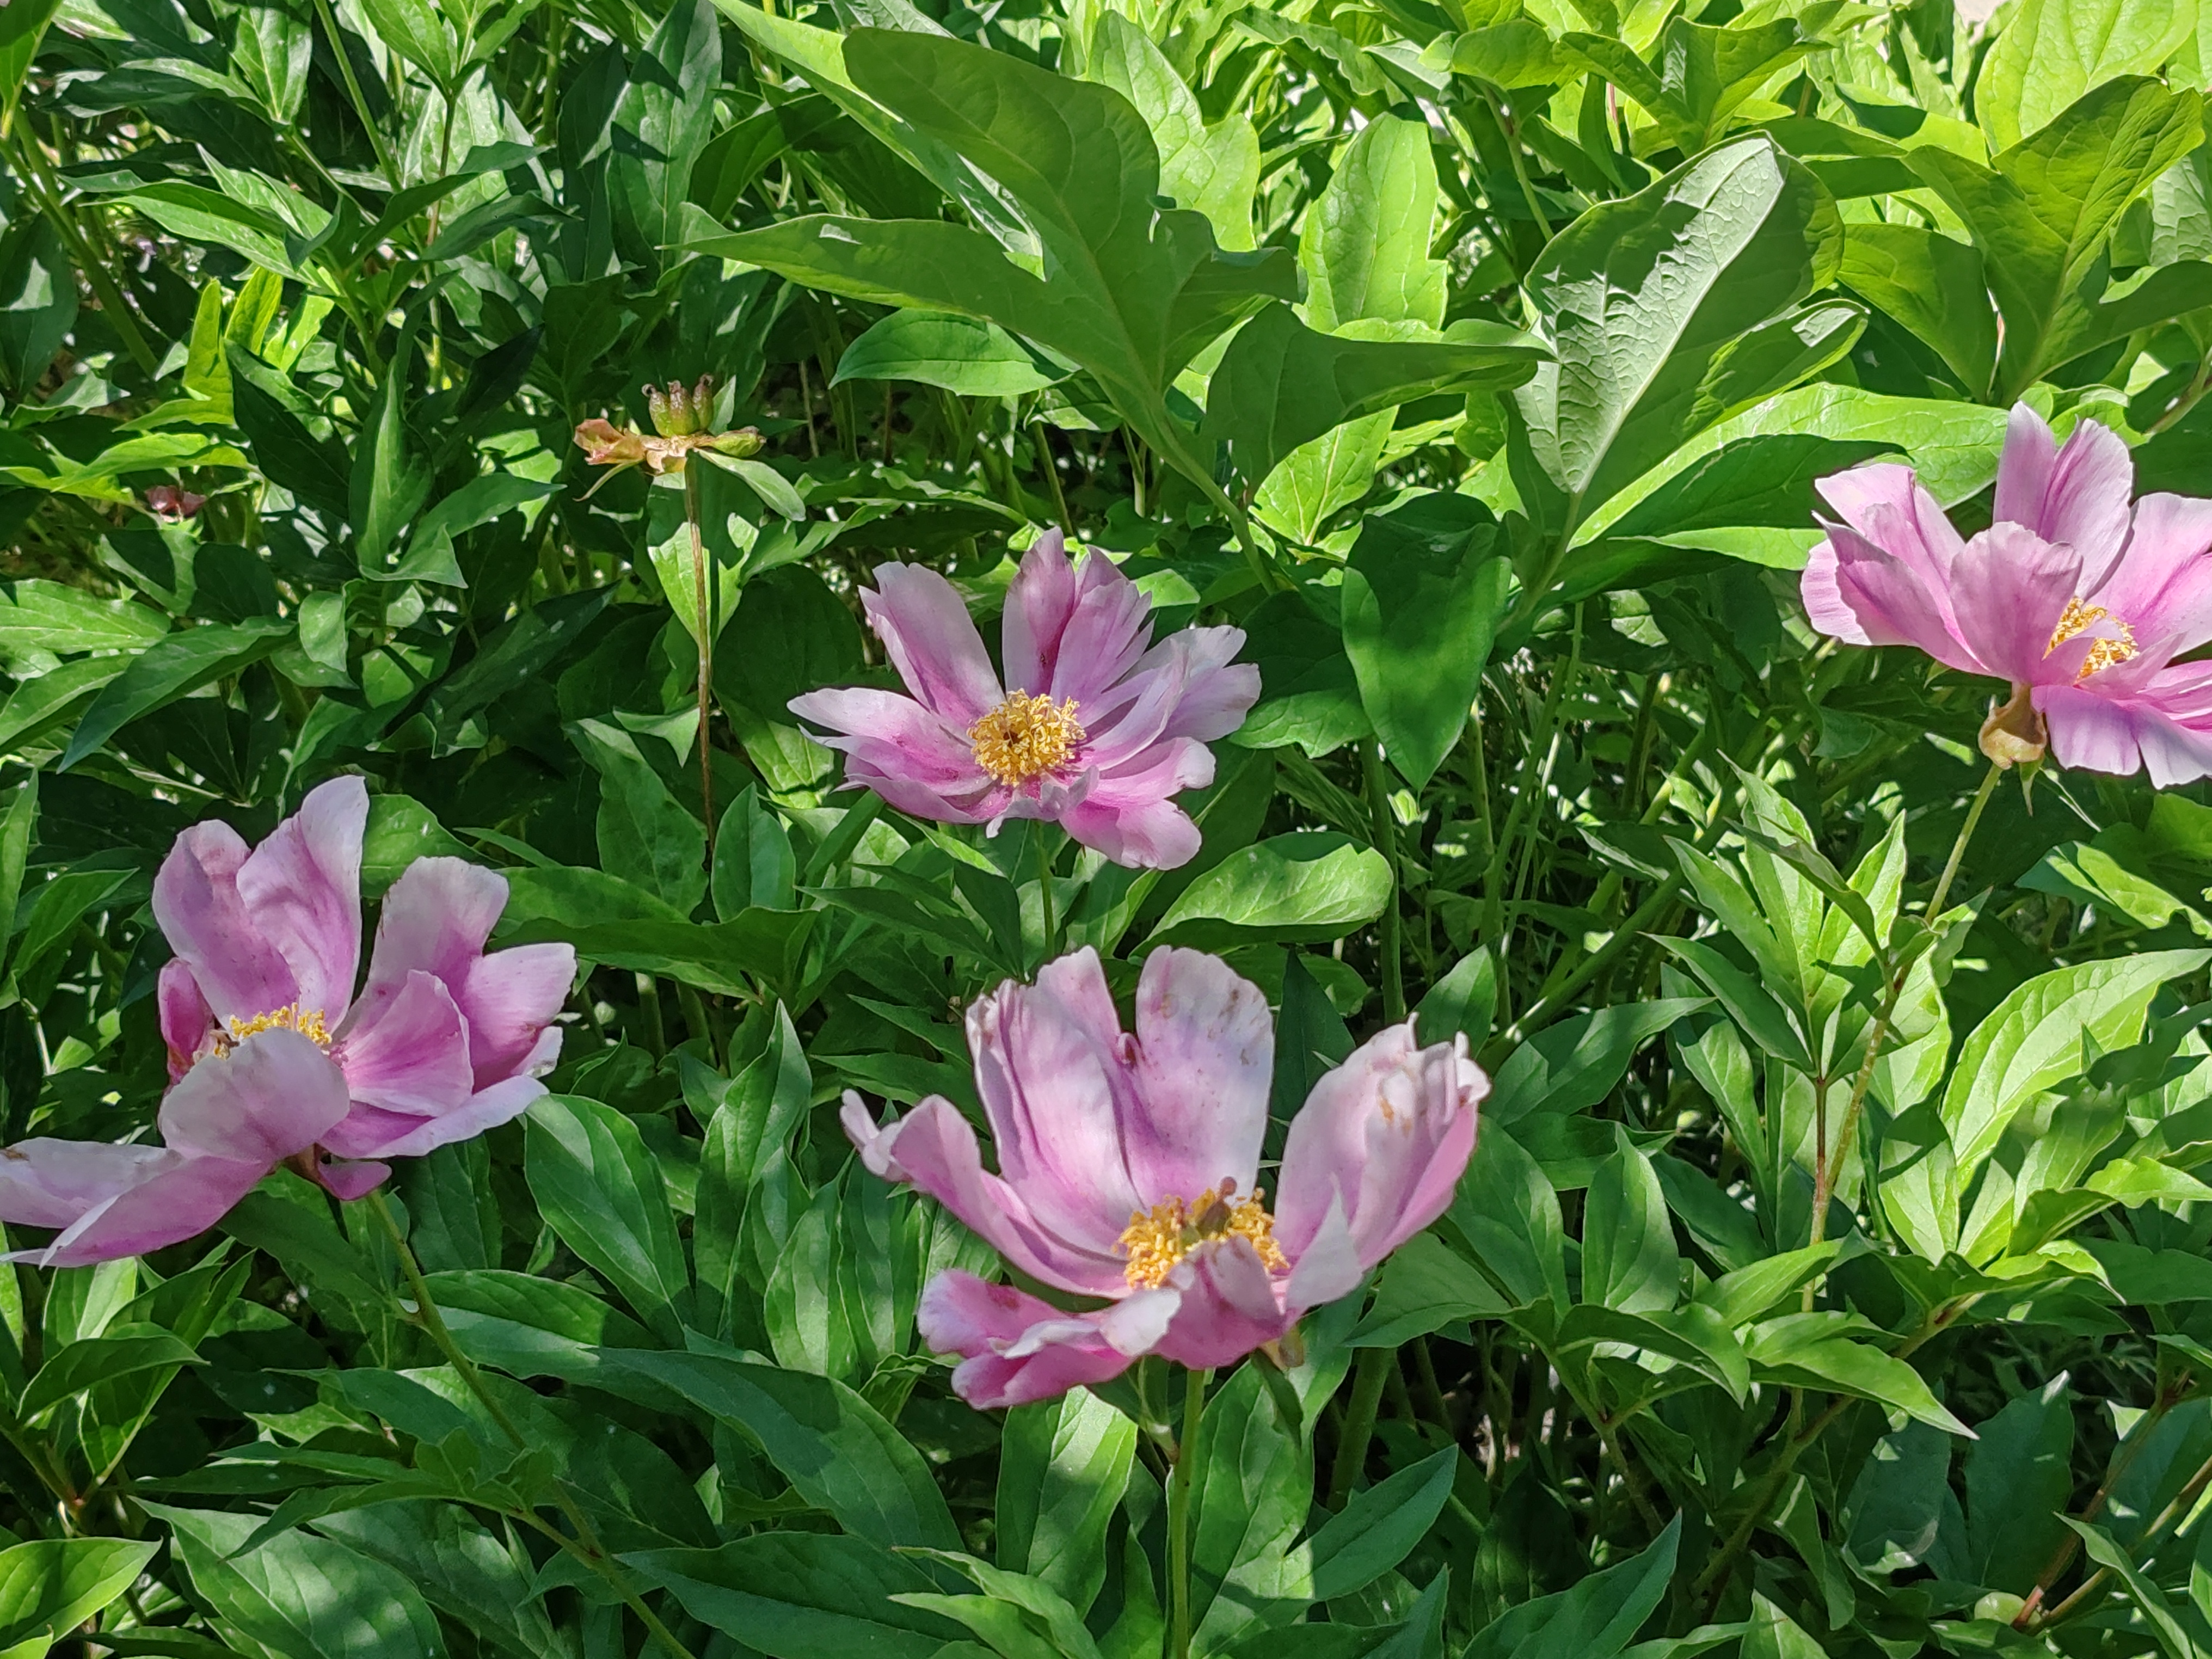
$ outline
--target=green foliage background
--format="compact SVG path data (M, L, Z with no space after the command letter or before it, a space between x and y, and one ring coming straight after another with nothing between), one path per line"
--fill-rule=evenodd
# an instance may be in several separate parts
M369 896L422 853L462 853L507 872L503 940L571 939L586 963L553 1094L508 1128L404 1166L395 1192L426 1286L354 1211L279 1176L199 1245L91 1270L0 1273L0 1651L173 1656L1135 1659L1160 1651L1171 1388L1154 1374L993 1418L961 1405L913 1329L927 1273L991 1260L951 1218L859 1171L835 1122L837 1093L975 1103L959 1010L1043 955L1050 914L1126 988L1152 944L1222 950L1277 1006L1276 1118L1353 1042L1417 1006L1429 1037L1464 1030L1497 1079L1475 1159L1449 1215L1307 1328L1301 1361L1223 1378L1194 1446L1197 1651L1279 1659L2212 1653L2212 1190L2193 1171L2212 1155L2212 797L2074 773L1996 789L1938 915L1928 912L1976 787L1987 685L1814 636L1796 598L1817 477L1875 457L1906 459L1967 529L1984 521L2008 404L2118 429L2148 490L2212 484L2212 173L2195 1L2018 0L1976 25L1937 0L10 0L0 25L0 1134L117 1139L149 1125L163 1085L149 878L178 829L212 814L257 836L335 771L370 781ZM1162 620L1237 623L1265 690L1194 807L1205 850L1165 875L915 823L848 794L784 706L818 685L890 682L854 595L886 556L940 567L988 625L1023 545L1051 524L1124 562ZM644 417L643 384L705 375L766 450L694 479L711 579L710 789L697 774L700 603L683 489L590 477L572 428ZM439 1318L476 1376L440 1363Z

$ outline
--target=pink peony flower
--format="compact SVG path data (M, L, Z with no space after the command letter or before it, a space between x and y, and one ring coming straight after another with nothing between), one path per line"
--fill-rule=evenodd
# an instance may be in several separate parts
M545 1090L538 1078L556 1061L561 1032L552 1023L574 980L574 953L568 945L533 945L486 955L483 947L507 899L504 878L454 858L417 859L387 893L366 984L354 994L361 942L359 875L368 799L362 781L349 776L320 786L255 849L219 820L196 824L180 836L155 881L153 910L177 954L160 975L157 1000L173 1085L159 1115L165 1147L31 1140L0 1153L0 1220L64 1230L37 1259L62 1266L138 1253L189 1237L213 1223L278 1163L294 1163L343 1198L360 1197L390 1173L382 1158L419 1155L511 1120Z
M2013 410L1997 477L1993 524L1963 540L1909 467L1872 464L1822 479L1817 488L1843 522L1820 521L1828 538L1814 548L1801 582L1813 626L1850 644L1908 644L1960 671L2011 682L2012 694L1983 727L1983 751L2002 764L2039 759L2046 744L2063 766L2126 775L2142 767L2160 788L2212 775L2212 663L2173 661L2212 636L2212 500L2155 493L2130 506L2133 464L2120 438L2084 418L2061 448L2040 417L2023 404Z
M1055 530L1030 547L1007 593L1003 622L1004 688L958 593L944 577L921 566L881 565L862 605L911 696L863 688L820 690L792 700L791 710L830 733L820 740L846 754L847 780L919 818L996 827L1008 817L1054 820L1075 840L1129 867L1176 868L1200 849L1200 831L1171 796L1212 782L1215 765L1207 742L1235 732L1261 691L1257 669L1231 662L1245 637L1236 627L1188 628L1151 646L1151 603L1108 557L1094 553L1076 567Z
M0 1220L60 1230L49 1244L0 1257L71 1267L147 1252L185 1240L214 1224L277 1164L305 1154L347 1114L345 1079L309 1036L275 1027L247 1037L212 1063L197 1067L167 1092L159 1113L162 1146L33 1139L0 1151Z
M1271 1215L1257 1178L1272 1073L1273 1026L1263 994L1212 955L1165 947L1147 958L1136 997L1136 1032L1124 1033L1096 953L1086 948L1045 966L1035 988L1009 981L969 1010L969 1040L1001 1174L984 1170L974 1128L949 1102L936 1097L878 1128L857 1095L847 1094L842 1119L868 1170L934 1196L1024 1275L1107 1306L1068 1313L1018 1289L951 1270L932 1280L920 1304L921 1333L937 1352L961 1354L955 1389L979 1408L1018 1405L1112 1377L1149 1352L1195 1369L1222 1366L1288 1335L1305 1310L1349 1294L1376 1264L1444 1211L1472 1151L1487 1079L1468 1058L1464 1039L1421 1048L1410 1021L1382 1032L1319 1082L1289 1129Z

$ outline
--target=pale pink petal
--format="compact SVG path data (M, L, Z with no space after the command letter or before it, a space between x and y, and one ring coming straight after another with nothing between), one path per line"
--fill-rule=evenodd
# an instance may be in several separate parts
M875 589L861 591L863 609L907 688L925 707L963 731L1002 702L1002 694L980 635L958 592L944 576L924 567L890 562L874 571Z
M2081 684L2039 687L2033 701L2049 725L2052 755L2066 768L2127 776L2143 767L2155 788L2173 787L2212 775L2212 724L2192 707L2203 699L2180 691L2163 699L2154 690L2112 695L2101 673ZM2195 721L2184 718L2184 709L2196 715Z
M505 905L509 884L501 873L455 857L418 857L401 875L385 896L368 974L355 1014L356 1021L398 994L412 971L422 970L454 988L462 983L478 958Z
M475 1091L467 1030L447 985L428 972L410 970L399 989L343 1029L331 1054L343 1069L354 1102L424 1117L458 1108Z
M228 824L211 819L188 828L179 836L154 882L151 904L156 921L179 961L188 967L216 1017L245 1020L292 1004L299 994L292 969L251 917L237 888L237 873L250 854L246 843Z
M1991 673L1954 630L1951 591L1934 585L1905 562L1847 526L1822 522L1834 562L1834 580L1840 604L1856 617L1859 635L1875 645L1909 644L1952 667L1971 673Z
M1163 643L1184 653L1188 659L1184 698L1167 724L1163 735L1210 742L1231 735L1240 727L1262 690L1260 672L1255 665L1235 663L1234 659L1245 645L1244 631L1232 627L1186 628Z
M1321 1233L1333 1202L1340 1205L1358 1262L1368 1268L1437 1218L1448 1206L1475 1141L1477 1103L1489 1092L1488 1079L1467 1056L1465 1037L1422 1048L1410 1023L1385 1029L1320 1080L1289 1128L1279 1177L1275 1237L1294 1264Z
M1334 1196L1314 1237L1305 1243L1281 1292L1285 1305L1294 1316L1309 1309L1338 1300L1358 1287L1368 1270L1344 1212L1340 1197Z
M1109 696L1112 688L1137 665L1151 640L1151 601L1107 555L1093 550L1079 568L1075 603L1055 651L1046 656L1051 678L1046 689L1055 700L1074 699L1080 715Z
M250 1036L228 1054L203 1060L168 1091L159 1109L158 1123L167 1146L196 1156L257 1164L264 1170L312 1146L345 1115L346 1080L330 1056L306 1036L279 1027Z
M1175 739L1158 744L1123 767L1093 778L1082 799L1056 815L1071 837L1126 867L1170 869L1178 867L1196 855L1203 839L1195 823L1171 798L1179 792L1212 783L1215 762L1210 749L1191 739Z
M2191 649L2212 637L2212 500L2154 492L2136 503L2132 535L2124 553L2101 581L2088 587L2085 597L2131 625L2140 642L2172 638L2171 653Z
M1901 562L1935 598L1945 626L1950 620L1948 600L1951 566L1965 543L1932 495L1921 485L1911 467L1881 462L1861 466L1818 480L1816 489L1850 528L1893 558Z
M2020 525L2047 542L2074 547L2087 571L2102 574L2118 558L2128 536L2133 467L2125 443L2112 430L2089 418L2078 420L2064 447L2054 449L2051 431L2027 405L2016 404L2011 414L1996 483L1993 520Z
M2079 592L2081 556L2071 546L2050 543L2016 522L1998 522L1972 538L1954 566L1954 601L1960 636L1992 675L2021 683L2045 684L2073 678L2090 646L2087 635L2052 650L2051 640L2069 599Z
M1851 645L1870 647L1878 643L1899 642L1894 629L1885 629L1886 640L1876 641L1851 601L1845 599L1839 584L1838 556L1832 541L1824 538L1811 549L1806 567L1801 574L1801 599L1814 629Z
M981 823L997 815L1007 793L976 762L965 728L956 727L910 697L868 687L815 690L791 701L790 711L822 730L816 740L847 756L846 782L870 787L900 811L934 822Z
M167 1050L168 1073L172 1084L182 1077L206 1046L216 1028L215 1018L190 966L179 958L173 958L162 968L157 980L157 1002L159 1023Z
M1057 1396L1072 1388L1109 1380L1158 1343L1181 1298L1173 1291L1145 1291L1096 1313L1069 1314L1012 1286L991 1285L965 1272L952 1270L937 1275L924 1290L917 1312L917 1330L932 1352L962 1355L953 1379L955 1391L978 1410L1002 1408Z
M160 1249L192 1237L217 1223L268 1171L268 1164L202 1157L149 1146L33 1139L0 1152L0 1219L61 1229L48 1244L15 1251L2 1259L56 1267L84 1266Z
M1062 533L1055 528L1040 536L1023 557L1018 572L1008 588L1002 619L1002 652L1008 688L1036 693L1049 686L1060 640L1077 600L1077 580L1074 567L1066 554Z
M1133 1109L1123 1130L1128 1168L1138 1190L1158 1199L1170 1195L1193 1201L1228 1178L1241 1194L1253 1190L1266 1124L1273 1048L1272 1020L1264 994L1216 957L1190 950L1161 948L1147 957L1137 990Z
M356 1102L344 1120L325 1135L323 1145L344 1158L379 1158L424 1156L441 1146L465 1141L516 1118L547 1091L540 1079L527 1075L513 1077L474 1094L456 1108L428 1116L394 1111Z
M1169 1287L1181 1293L1180 1304L1156 1351L1188 1369L1200 1370L1225 1367L1267 1343L1280 1340L1296 1322L1280 1305L1273 1280L1250 1241L1232 1236L1199 1244L1170 1274Z
M477 1090L489 1089L508 1077L541 1075L558 1061L562 1031L555 1022L575 981L576 958L574 947L564 943L516 946L484 956L473 963L455 996L468 1028L470 1055Z
M316 1173L322 1185L343 1202L360 1199L390 1177L391 1169L387 1164L372 1160L359 1161L332 1158L320 1162Z
M1143 1188L1133 1177L1123 1142L1124 1124L1135 1112L1127 1042L1114 1024L1101 1029L1101 1011L1110 1015L1112 1006L1096 953L1087 948L1048 965L1034 988L1010 981L972 1003L966 1020L976 1084L990 1121L1000 1170L1032 1213L1048 1221L1056 1235L1109 1260L1133 1214L1147 1209L1163 1194Z
M1071 1240L1061 1229L1060 1214L1036 1215L1016 1188L982 1169L975 1133L955 1107L939 1097L926 1099L904 1117L878 1128L848 1097L842 1120L868 1170L909 1183L942 1203L1011 1264L1036 1279L1079 1294L1117 1297L1127 1291L1126 1263L1118 1254Z
M297 1000L302 1012L321 1012L334 1026L351 1001L360 953L361 929L359 885L362 840L368 807L367 788L358 776L333 779L308 793L294 816L285 820L248 856L237 871L238 892L259 933L284 957L297 987Z
M1128 677L1105 699L1095 718L1085 721L1086 741L1078 758L1081 765L1110 770L1124 764L1163 739L1186 694L1189 664L1182 653L1162 653L1152 665Z

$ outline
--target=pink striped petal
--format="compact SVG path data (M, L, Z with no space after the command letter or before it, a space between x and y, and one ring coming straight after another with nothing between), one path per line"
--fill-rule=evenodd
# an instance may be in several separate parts
M927 708L963 731L1000 702L1003 696L981 640L958 592L939 573L920 566L889 562L873 572L875 588L861 592L863 609L908 690Z
M359 963L361 937L359 877L368 797L361 778L337 778L309 793L295 815L283 822L240 866L236 878L239 894L258 933L281 955L291 971L301 1011L320 1012L334 1026L350 1004Z
M977 1409L997 1409L1058 1396L1070 1389L1109 1380L1158 1343L1181 1298L1172 1291L1144 1291L1095 1313L1069 1314L1012 1286L992 1285L958 1269L938 1274L925 1289L917 1312L918 1332L932 1351L963 1357L952 1378L956 1393Z

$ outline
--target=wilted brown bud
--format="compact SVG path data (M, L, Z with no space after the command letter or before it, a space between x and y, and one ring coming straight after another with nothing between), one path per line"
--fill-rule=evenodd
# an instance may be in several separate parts
M194 517L206 501L206 497L173 485L163 484L150 487L145 493L145 501L148 510L156 516L166 520L182 520Z
M574 442L587 452L587 461L593 465L629 466L642 464L647 457L645 439L637 432L617 428L602 417L582 422L574 430Z
M1979 746L1984 755L2002 769L2041 761L2048 745L2048 731L2044 717L2033 705L2031 686L2015 683L2011 696L2001 705L1994 702L1980 732Z

